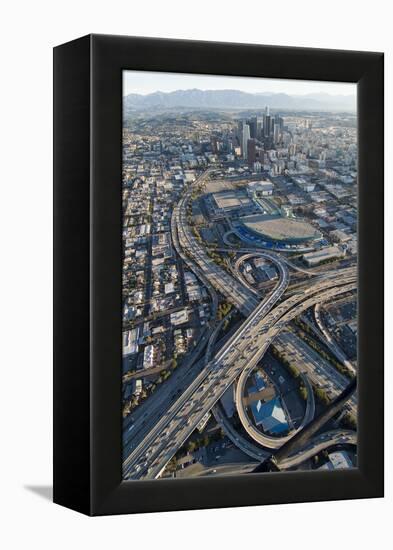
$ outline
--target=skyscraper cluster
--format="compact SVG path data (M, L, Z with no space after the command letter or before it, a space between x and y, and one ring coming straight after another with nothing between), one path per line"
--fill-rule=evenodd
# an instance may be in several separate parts
M238 126L238 138L243 158L247 160L251 164L256 161L257 153L257 148L269 148L277 144L281 141L284 124L284 120L279 114L271 115L267 105L263 117L256 116L249 119L239 121Z

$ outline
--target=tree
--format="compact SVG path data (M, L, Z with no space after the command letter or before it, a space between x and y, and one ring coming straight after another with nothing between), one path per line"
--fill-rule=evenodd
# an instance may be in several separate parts
M315 394L318 400L324 404L326 405L329 404L330 400L326 392L326 391L321 388L316 388L315 390Z
M357 421L355 415L354 415L351 413L346 413L344 417L343 418L343 424L350 429L356 429L357 425Z
M299 389L299 392L302 398L306 401L308 396L307 388L303 385L301 385Z

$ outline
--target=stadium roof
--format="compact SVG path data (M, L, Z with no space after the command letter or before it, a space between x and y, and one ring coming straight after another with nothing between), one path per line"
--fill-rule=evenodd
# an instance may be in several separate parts
M272 241L304 241L319 238L321 237L321 233L315 229L312 225L305 221L284 217L272 217L261 215L245 216L241 221L246 228Z

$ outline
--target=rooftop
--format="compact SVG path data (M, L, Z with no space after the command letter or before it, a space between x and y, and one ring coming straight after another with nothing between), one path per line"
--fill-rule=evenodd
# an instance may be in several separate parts
M264 404L259 401L255 402L250 405L254 418L255 422L257 426L262 425L263 431L278 434L288 429L288 425L284 411L282 407L280 398L277 397Z
M262 215L254 215L242 218L242 221L245 227L252 231L261 235L270 240L278 241L293 240L307 240L319 238L321 235L312 225L307 222L291 218L277 217L269 217Z
M223 209L231 209L235 208L251 206L252 202L248 196L244 193L236 191L229 190L229 191L218 192L213 195L215 202L218 208Z

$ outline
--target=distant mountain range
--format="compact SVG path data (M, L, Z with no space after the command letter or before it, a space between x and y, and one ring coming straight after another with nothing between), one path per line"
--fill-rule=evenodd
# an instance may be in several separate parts
M283 93L260 93L256 94L235 90L211 90L189 89L164 93L159 91L145 95L135 94L128 94L124 99L125 111L152 109L170 109L181 108L204 109L262 109L267 105L273 109L308 110L321 111L325 110L352 111L356 110L356 96L332 95L325 93L321 93L302 95L290 95Z

